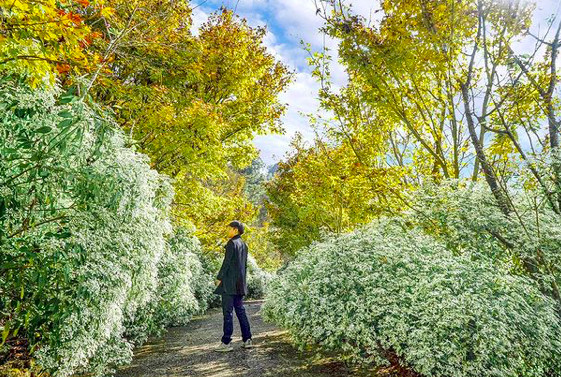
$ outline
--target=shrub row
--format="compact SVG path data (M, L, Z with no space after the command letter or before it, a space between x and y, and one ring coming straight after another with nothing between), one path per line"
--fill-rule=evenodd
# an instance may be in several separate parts
M511 266L503 265L468 250L459 255L451 252L444 243L428 235L417 227L410 227L403 218L383 218L367 226L342 236L327 236L300 251L297 257L270 282L263 311L265 318L290 330L299 346L318 345L320 349L338 352L343 358L374 367L396 363L423 376L472 377L553 376L561 375L561 330L553 301L541 293L528 278L511 274Z
M169 215L173 192L169 179L151 169L148 158L129 147L130 142L107 114L80 100L71 93L62 93L57 89L29 89L21 82L4 78L0 84L0 280L0 342L22 339L29 343L31 355L44 370L61 377L84 373L100 376L131 360L133 346L142 342L150 335L159 333L165 326L185 323L192 315L205 309L213 288L212 275L204 270L198 256L200 247L196 239L184 231L172 229Z

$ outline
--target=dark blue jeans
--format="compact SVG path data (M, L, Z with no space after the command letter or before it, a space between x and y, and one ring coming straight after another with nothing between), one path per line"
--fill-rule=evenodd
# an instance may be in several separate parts
M233 333L233 309L235 309L236 315L240 324L242 339L244 342L252 337L250 330L250 327L243 303L243 295L236 295L222 294L223 324L223 331L222 342L225 344L229 344Z

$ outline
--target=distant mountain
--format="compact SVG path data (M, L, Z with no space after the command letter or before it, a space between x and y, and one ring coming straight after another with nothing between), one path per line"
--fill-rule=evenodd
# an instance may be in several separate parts
M268 167L267 176L267 180L271 179L272 177L278 169L278 163L274 163L276 164L270 165Z

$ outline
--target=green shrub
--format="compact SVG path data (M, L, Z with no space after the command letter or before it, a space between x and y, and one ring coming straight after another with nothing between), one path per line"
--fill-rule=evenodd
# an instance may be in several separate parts
M214 287L212 274L204 269L199 257L201 248L199 240L183 228L176 228L174 234L169 240L164 252L158 263L158 280L157 289L150 303L138 311L134 321L126 324L126 337L138 344L144 342L149 335L162 335L166 327L184 325L190 321L193 315L202 314L208 307L212 297Z
M248 297L259 299L259 298L263 298L266 291L267 285L272 276L272 274L260 268L255 259L251 254L248 254L247 280L248 290Z
M542 294L528 278L509 274L509 266L500 265L482 257L472 259L468 252L456 256L446 248L445 244L427 235L417 227L409 228L400 218L384 218L366 227L341 236L329 236L300 251L296 259L270 282L263 311L265 318L291 330L298 345L317 344L321 349L338 351L343 358L373 366L387 365L394 354L402 364L424 376L442 376L471 377L552 376L561 374L561 330L552 300Z
M410 223L423 229L445 244L446 248L456 254L468 253L474 258L488 258L499 263L508 263L513 271L532 276L545 294L555 297L561 283L561 217L552 210L540 189L524 187L524 181L510 187L512 194L511 199L516 211L506 218L500 210L488 186L484 181L476 182L448 179L439 184L427 182L412 197L412 208L404 214ZM544 169L543 175L548 171Z
M215 288L214 284L215 276L214 272L205 267L203 254L200 242L197 238L182 228L177 228L174 236L170 243L172 250L174 250L179 259L185 259L186 263L183 271L177 269L177 274L184 276L190 276L189 283L193 296L196 301L195 310L194 314L202 314L209 306L215 296L213 292ZM187 322L176 317L176 319L167 323L170 325L181 325ZM173 292L169 292L166 296L173 295Z
M0 83L0 270L0 322L7 330L6 337L26 337L38 364L54 376L63 377L81 373L104 375L118 365L131 361L133 345L165 325L186 321L193 312L202 308L211 281L202 271L193 250L198 247L192 238L176 235L168 244L167 239L172 232L169 214L173 193L169 179L150 168L148 157L138 153L128 146L129 140L107 114L79 100L70 93L63 94L57 89L30 89L20 82L3 79Z

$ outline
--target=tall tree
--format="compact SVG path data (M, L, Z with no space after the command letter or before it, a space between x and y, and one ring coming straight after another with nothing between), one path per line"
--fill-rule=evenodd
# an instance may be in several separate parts
M556 60L559 37L559 20L553 20L544 35L534 36L530 29L533 6L527 2L486 0L468 1L443 0L410 2L410 1L381 1L382 21L378 26L371 26L367 20L354 14L348 4L338 1L324 1L316 3L326 22L324 32L339 39L339 55L349 75L349 84L337 94L324 84L321 94L325 106L343 115L352 104L358 104L363 117L350 135L371 132L390 146L396 161L404 161L403 156L420 156L404 160L413 172L422 172L426 179L469 176L476 181L482 175L493 194L496 204L506 219L518 223L523 232L519 240L505 242L505 234L494 234L513 255L518 255L525 270L539 281L548 280L551 284L547 290L561 303L558 286L560 277L551 269L552 263L538 248L533 255L521 254L515 250L523 250L519 242L537 242L539 236L525 227L523 215L513 199L521 176L540 190L542 196L536 199L559 217L560 210L558 127L558 108ZM535 49L528 54L516 51L516 42L524 37L535 39ZM405 135L396 144L392 134ZM551 169L538 169L543 160ZM387 124L387 127L371 127L372 124ZM418 169L429 163L433 169ZM348 129L351 123L346 119L344 126Z
M251 205L239 191L243 184L228 180L235 176L234 170L248 166L258 153L252 142L254 134L283 131L279 120L286 106L278 101L278 94L286 88L292 76L287 67L278 61L263 45L266 28L253 28L231 11L224 9L211 15L194 36L191 32L190 7L186 2L169 1L159 2L132 2L111 0L115 12L114 21L108 25L96 24L104 37L96 46L106 62L90 80L86 89L96 98L114 109L119 122L137 141L138 148L150 156L154 168L175 178L176 200L176 213L179 221L194 222L206 246L214 246L218 240L223 223L236 213L243 218L250 212Z
M358 159L355 153L348 143L337 145L330 145L318 139L311 147L306 145L298 136L292 143L293 153L286 161L280 163L274 177L267 185L267 207L272 219L271 225L274 241L278 248L287 254L293 254L300 248L319 238L321 231L339 233L351 230L358 225L366 223L382 213L394 213L399 210L399 202L389 200L387 193L400 185L401 171L398 166L394 169L369 165Z
M104 6L104 0L0 0L0 73L13 73L26 76L30 84L36 86L47 77L52 85L56 73L63 75L70 73L79 74L90 71L99 61L99 57L87 47L101 34L93 32L87 21L94 18L103 19L111 15L111 8Z

